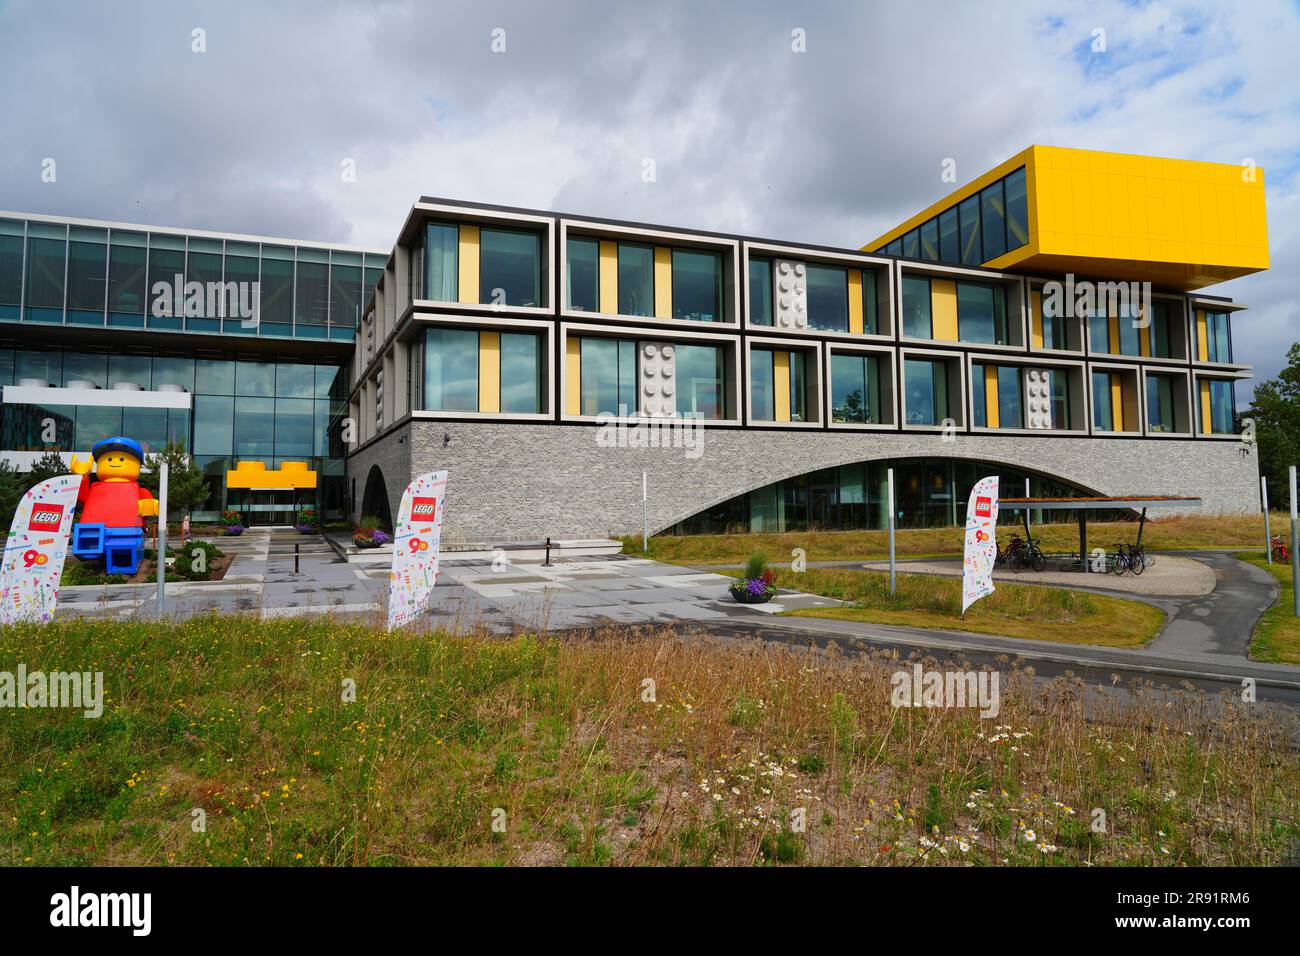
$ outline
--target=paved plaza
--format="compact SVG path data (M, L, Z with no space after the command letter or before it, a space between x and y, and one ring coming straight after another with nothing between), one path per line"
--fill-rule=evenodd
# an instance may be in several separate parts
M726 592L733 577L622 555L557 558L548 567L539 559L508 562L475 557L460 558L445 555L430 607L430 622L449 630L565 629L615 623L643 625L761 618L786 609L835 606L840 601L784 590L766 605L737 605ZM236 558L222 581L167 584L164 615L185 616L206 611L259 613L263 618L324 614L379 619L387 602L388 575L387 562L349 563L340 558L323 538L275 530L251 531L240 537L218 539L216 544ZM154 617L157 609L155 584L68 587L61 589L58 616L89 616L124 619ZM294 549L299 551L296 572Z

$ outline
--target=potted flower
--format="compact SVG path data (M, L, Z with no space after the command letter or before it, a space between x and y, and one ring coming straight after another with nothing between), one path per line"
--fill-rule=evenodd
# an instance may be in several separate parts
M319 529L319 524L316 511L312 508L305 507L298 510L296 522L296 528L297 532L304 535L317 533Z
M377 548L392 541L392 537L382 529L378 518L364 516L354 531L352 539L357 548L366 549Z
M245 529L242 523L242 518L238 511L231 509L223 510L222 519L222 523L224 526L224 535L229 536L235 536L242 535Z
M738 603L755 604L766 603L776 595L776 589L773 583L775 576L773 572L766 567L766 557L758 552L750 555L747 561L744 576L736 580L729 588L729 592Z

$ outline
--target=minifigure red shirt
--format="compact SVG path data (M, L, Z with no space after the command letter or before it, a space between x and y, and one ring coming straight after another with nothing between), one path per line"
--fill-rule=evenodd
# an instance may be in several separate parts
M84 505L80 519L83 524L101 524L113 528L142 528L138 507L139 500L153 500L153 494L134 481L91 481L90 476L83 476L78 495L78 502Z

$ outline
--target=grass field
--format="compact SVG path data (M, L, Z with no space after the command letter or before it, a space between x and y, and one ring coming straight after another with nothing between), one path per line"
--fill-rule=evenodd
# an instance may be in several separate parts
M1277 603L1264 613L1256 627L1250 650L1253 659L1275 663L1300 664L1300 618L1294 616L1292 573L1290 564L1269 564L1263 556L1251 554L1238 557L1271 573L1279 583L1281 590Z
M827 618L916 627L960 630L1023 638L1114 647L1138 647L1153 638L1164 625L1165 615L1157 608L1141 602L1058 588L998 583L994 592L970 607L961 619L961 578L898 574L894 596L889 594L887 573L840 569L811 568L799 575L785 569L777 572L777 585L861 604L857 607L812 609L790 612L797 616Z
M819 531L766 534L659 536L650 538L649 557L671 563L695 565L742 565L747 555L757 550L766 553L774 562L787 563L794 548L804 548L808 562L851 560L883 560L888 558L888 533L882 531ZM1179 517L1147 521L1143 544L1150 550L1257 548L1263 553L1264 538L1262 514L1245 516ZM962 555L963 531L958 527L898 530L896 534L896 553L899 559ZM1033 525L1033 535L1042 539L1044 549L1051 552L1078 551L1077 523ZM1136 540L1137 522L1089 523L1089 547L1112 549L1116 543ZM639 536L623 537L623 553L641 555L642 540ZM1271 518L1274 529L1288 526L1289 517L1278 513ZM999 526L999 535L1024 533L1020 526Z
M1024 672L1002 672L999 716L983 720L971 709L893 707L889 697L897 660L815 653L796 648L608 632L588 642L399 634L319 620L210 617L177 624L75 622L0 631L3 667L103 670L107 703L99 720L64 710L0 709L0 864L194 865L619 864L1243 865L1293 863L1300 834L1300 761L1279 721L1255 718L1250 707L1178 690L1171 699L1147 688L1090 695L1091 722L1083 721L1082 686L1062 680L1034 689ZM342 699L355 681L355 703Z

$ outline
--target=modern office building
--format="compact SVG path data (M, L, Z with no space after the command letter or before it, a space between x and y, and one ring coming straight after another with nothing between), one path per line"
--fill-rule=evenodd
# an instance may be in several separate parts
M310 461L328 477L321 502L327 511L390 518L411 475L443 467L450 471L446 535L451 540L494 542L632 533L647 520L651 532L881 527L885 468L894 467L901 525L957 523L974 480L996 472L1015 492L1200 496L1208 512L1246 512L1257 508L1257 460L1234 425L1235 383L1251 373L1232 356L1231 323L1243 306L1202 291L1207 285L1268 268L1262 169L1034 146L860 249L843 249L430 198L415 202L390 253L15 216L0 219L0 318L15 337L13 385L43 376L49 387L89 380L74 355L104 355L100 387L112 387L120 350L145 350L153 392L172 384L168 361L192 351L190 432L199 461L214 476L212 510L243 493L217 479L246 459ZM197 274L229 277L231 257L247 259L239 275L280 276L280 310L269 316L265 284L259 331L239 339L232 324L154 326L138 302L119 310L112 248L118 230L143 238L148 280L200 263ZM6 449L41 450L27 423L35 403L6 405ZM72 347L68 326L95 326L58 376L32 356ZM102 231L108 259L77 249L84 229ZM153 232L182 248L153 269Z
M211 497L194 518L213 521L226 506L238 507L252 523L292 523L294 500L317 505L340 519L348 513L341 420L346 412L349 366L359 314L389 255L375 250L270 238L0 212L0 381L4 399L0 446L9 465L24 470L48 451L86 453L97 439L123 433L140 441L147 452L157 452L169 441L182 442L208 477ZM264 464L253 480L231 475L240 461Z

